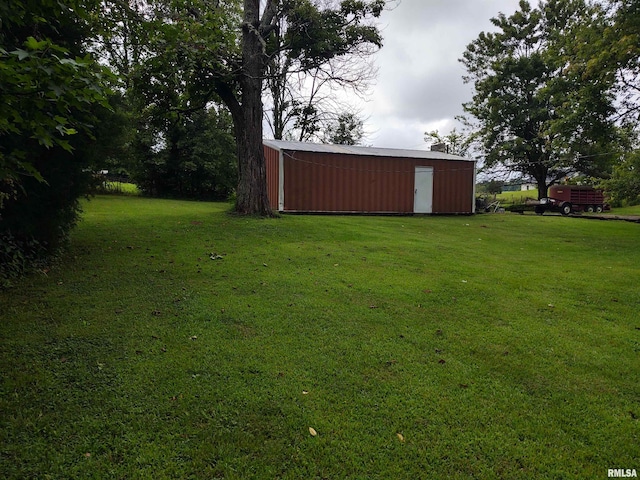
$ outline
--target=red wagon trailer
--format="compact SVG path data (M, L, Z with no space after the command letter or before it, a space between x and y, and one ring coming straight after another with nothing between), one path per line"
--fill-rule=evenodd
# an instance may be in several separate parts
M605 207L603 190L588 186L566 185L554 185L549 188L548 197L540 199L540 203L536 208L536 212L541 214L547 210L560 212L564 215L568 215L573 212L583 211L590 212L602 212Z

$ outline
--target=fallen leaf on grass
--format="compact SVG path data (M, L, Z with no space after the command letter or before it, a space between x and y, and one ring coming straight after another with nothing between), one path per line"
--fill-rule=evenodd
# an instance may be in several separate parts
M195 336L191 336L190 339L193 340L197 340L198 337L194 335Z
M375 309L379 308L375 305L373 304L368 307L371 309Z
M308 391L304 390L302 392L303 395L308 395L309 393Z
M440 364L444 364L447 362L443 359L440 359L438 363Z
M311 427L309 427L309 431L310 435L315 437L316 436L318 435L315 429Z
M83 455L87 458L90 458L91 457L91 453L88 452Z
M397 433L396 435L400 442L404 442L405 440L404 436L400 433Z

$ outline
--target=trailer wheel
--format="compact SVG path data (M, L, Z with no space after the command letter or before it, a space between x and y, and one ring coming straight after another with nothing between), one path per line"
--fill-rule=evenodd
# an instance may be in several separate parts
M593 213L595 209L596 208L592 205L589 205L586 207L586 211L589 213Z
M596 207L596 211L597 213L601 213L603 210L603 206L601 205L597 205Z
M545 208L541 206L536 206L534 210L537 215L543 215L545 211Z
M561 211L562 215L569 215L572 211L572 206L569 202L565 203L561 206Z

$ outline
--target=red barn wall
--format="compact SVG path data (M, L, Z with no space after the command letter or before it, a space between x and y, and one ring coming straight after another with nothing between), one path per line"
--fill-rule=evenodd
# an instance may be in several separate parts
M419 159L373 156L346 155L333 153L297 152L284 151L284 211L315 212L409 213L413 212L415 166L434 167L433 196L432 213L472 213L474 200L475 163L468 161Z

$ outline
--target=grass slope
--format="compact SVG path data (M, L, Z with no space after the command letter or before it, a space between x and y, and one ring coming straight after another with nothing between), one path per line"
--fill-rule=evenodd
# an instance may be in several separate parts
M640 319L640 228L628 222L594 222L556 216L487 215L472 217L406 217L290 216L267 220L231 217L225 213L226 205L109 196L92 200L74 236L70 260L44 277L28 278L19 288L0 294L0 358L3 366L0 399L0 470L5 478L288 478L479 478L606 478L607 468L640 468Z

